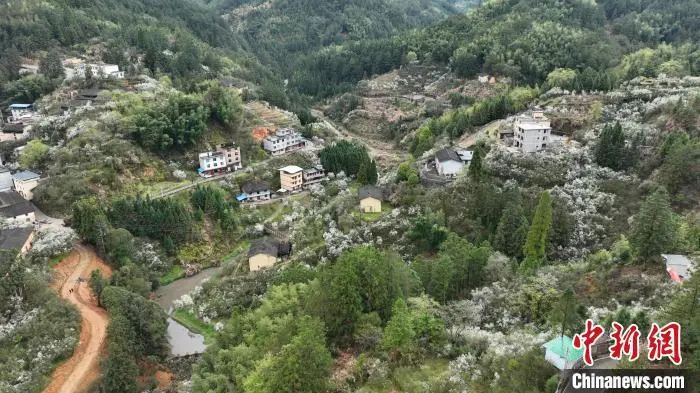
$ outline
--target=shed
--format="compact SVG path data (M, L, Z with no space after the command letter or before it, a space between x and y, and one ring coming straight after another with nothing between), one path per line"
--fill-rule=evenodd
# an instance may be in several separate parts
M383 200L383 193L381 189L375 186L371 185L366 185L361 187L358 191L358 196L360 200L360 210L367 213L372 213L381 212L382 208L381 204Z
M575 349L573 345L573 341L570 337L563 335L555 338L542 345L545 350L545 360L556 367L560 370L569 369L583 356L583 349Z
M673 281L681 283L690 277L696 266L694 261L684 255L672 254L661 254L661 255L665 262L667 272Z

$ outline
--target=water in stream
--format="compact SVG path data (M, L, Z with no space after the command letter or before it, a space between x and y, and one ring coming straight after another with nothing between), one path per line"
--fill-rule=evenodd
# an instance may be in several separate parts
M222 268L218 267L204 270L194 276L180 279L160 288L156 291L157 301L169 314L172 312L173 302L182 296L190 292L208 278L219 272ZM182 356L192 354L202 353L206 348L203 335L192 332L172 318L168 318L168 339L171 346L171 354L174 356Z

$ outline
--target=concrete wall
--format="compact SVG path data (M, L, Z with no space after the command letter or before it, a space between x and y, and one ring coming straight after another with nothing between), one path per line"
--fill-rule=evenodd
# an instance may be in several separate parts
M256 271L262 268L273 266L277 262L277 258L269 255L263 254L258 254L249 258L249 271Z
M296 190L301 188L303 183L302 176L302 171L294 174L290 174L280 171L280 179L281 187L289 191Z
M377 199L370 197L366 197L360 201L360 207L361 211L368 213L375 212L381 212L381 201Z

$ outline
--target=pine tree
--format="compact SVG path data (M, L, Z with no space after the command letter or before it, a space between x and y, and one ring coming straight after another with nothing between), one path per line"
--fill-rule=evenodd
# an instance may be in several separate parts
M60 57L56 49L49 51L47 55L40 60L39 71L42 74L51 79L56 79L64 77L65 73Z
M483 149L484 148L478 147L474 150L472 159L469 164L468 172L470 177L473 179L478 180L482 179L485 174L483 166L483 158L484 154Z
M544 191L541 196L532 221L523 250L525 258L521 265L521 272L526 275L534 273L541 265L544 259L545 255L547 240L551 228L552 214L552 198L549 191Z
M626 146L624 133L619 121L613 126L605 126L601 134L595 149L595 157L596 161L600 166L604 166L616 170L624 169L628 160L628 154Z
M524 214L522 207L520 203L510 203L505 209L502 214L495 233L493 243L496 250L500 251L509 256L515 258L522 258L523 248L528 233L529 225L528 221Z
M398 298L394 303L392 310L392 316L387 325L384 331L382 346L385 350L392 352L398 357L409 354L412 348L415 335L412 325L412 320L410 312L406 303L403 298Z
M654 257L658 257L661 253L673 251L676 241L677 228L673 213L670 206L668 193L662 188L646 198L637 215L635 215L634 222L630 239L635 250L639 261L646 261Z
M574 330L576 326L580 321L579 315L577 312L578 305L573 291L571 288L567 288L562 294L557 303L556 302L550 316L550 321L554 324L560 326L560 335L563 336L568 331Z

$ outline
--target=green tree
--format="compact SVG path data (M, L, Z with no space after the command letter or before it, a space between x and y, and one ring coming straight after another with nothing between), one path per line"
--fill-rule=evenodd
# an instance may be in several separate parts
M682 326L683 330L681 337L681 346L683 349L683 363L695 370L700 369L700 330L696 328L700 323L700 275L694 273L674 295L670 303L664 310L662 315L665 322L677 322Z
M511 257L520 259L523 255L523 247L527 237L529 226L528 220L525 216L521 203L511 203L507 205L502 214L495 232L493 243L495 249Z
M399 297L394 303L392 310L392 316L385 329L382 344L382 348L392 353L391 357L395 359L400 360L402 356L409 356L414 344L415 333L413 329L413 325L412 316L404 299Z
M483 147L477 146L474 150L473 154L472 159L469 164L468 172L470 177L475 180L481 180L485 175L485 168L483 167L484 149Z
M627 153L625 138L620 122L616 122L614 126L605 126L600 135L594 151L596 162L600 165L616 170L624 169Z
M675 248L677 231L673 212L671 209L668 194L665 189L661 188L646 198L640 209L639 213L635 215L630 238L631 243L636 252L637 258L641 262L656 258L662 253L671 252Z
M51 79L57 79L65 77L65 72L63 66L61 62L60 56L57 50L53 49L46 54L40 61L39 68L39 72L47 77Z
M108 355L103 365L103 374L101 382L104 393L137 393L140 391L138 387L136 379L139 374L139 368L135 363L128 350L120 346L114 345L109 345Z
M560 329L560 335L562 336L568 332L575 331L581 321L581 317L578 312L579 310L579 306L577 302L572 288L567 288L561 295L559 299L555 304L550 314L550 321L554 326L558 326Z
M326 391L328 379L330 375L332 360L331 356L325 344L323 325L319 320L308 317L302 317L298 324L298 331L289 344L283 346L279 354L273 357L263 359L243 383L246 393L271 393L284 392L317 393Z
M214 83L210 87L205 93L203 99L204 104L209 108L212 118L227 126L231 129L235 131L240 124L243 118L244 110L243 103L239 95L235 90L222 87L218 84Z
M131 233L127 230L122 228L117 228L109 231L107 235L106 247L107 257L112 264L116 267L119 267L126 263L135 251L134 239Z
M28 142L24 149L21 152L19 156L19 162L22 167L27 168L39 168L43 167L48 156L49 148L50 147L38 140L37 138Z
M525 258L521 265L521 272L526 275L534 273L541 265L544 260L548 236L551 228L552 218L552 198L549 191L544 191L541 196L532 221L523 250Z
M103 290L107 285L107 280L103 279L102 275L100 270L96 269L91 272L89 281L89 285L93 292L97 298L98 302L98 306L102 306L100 298Z

